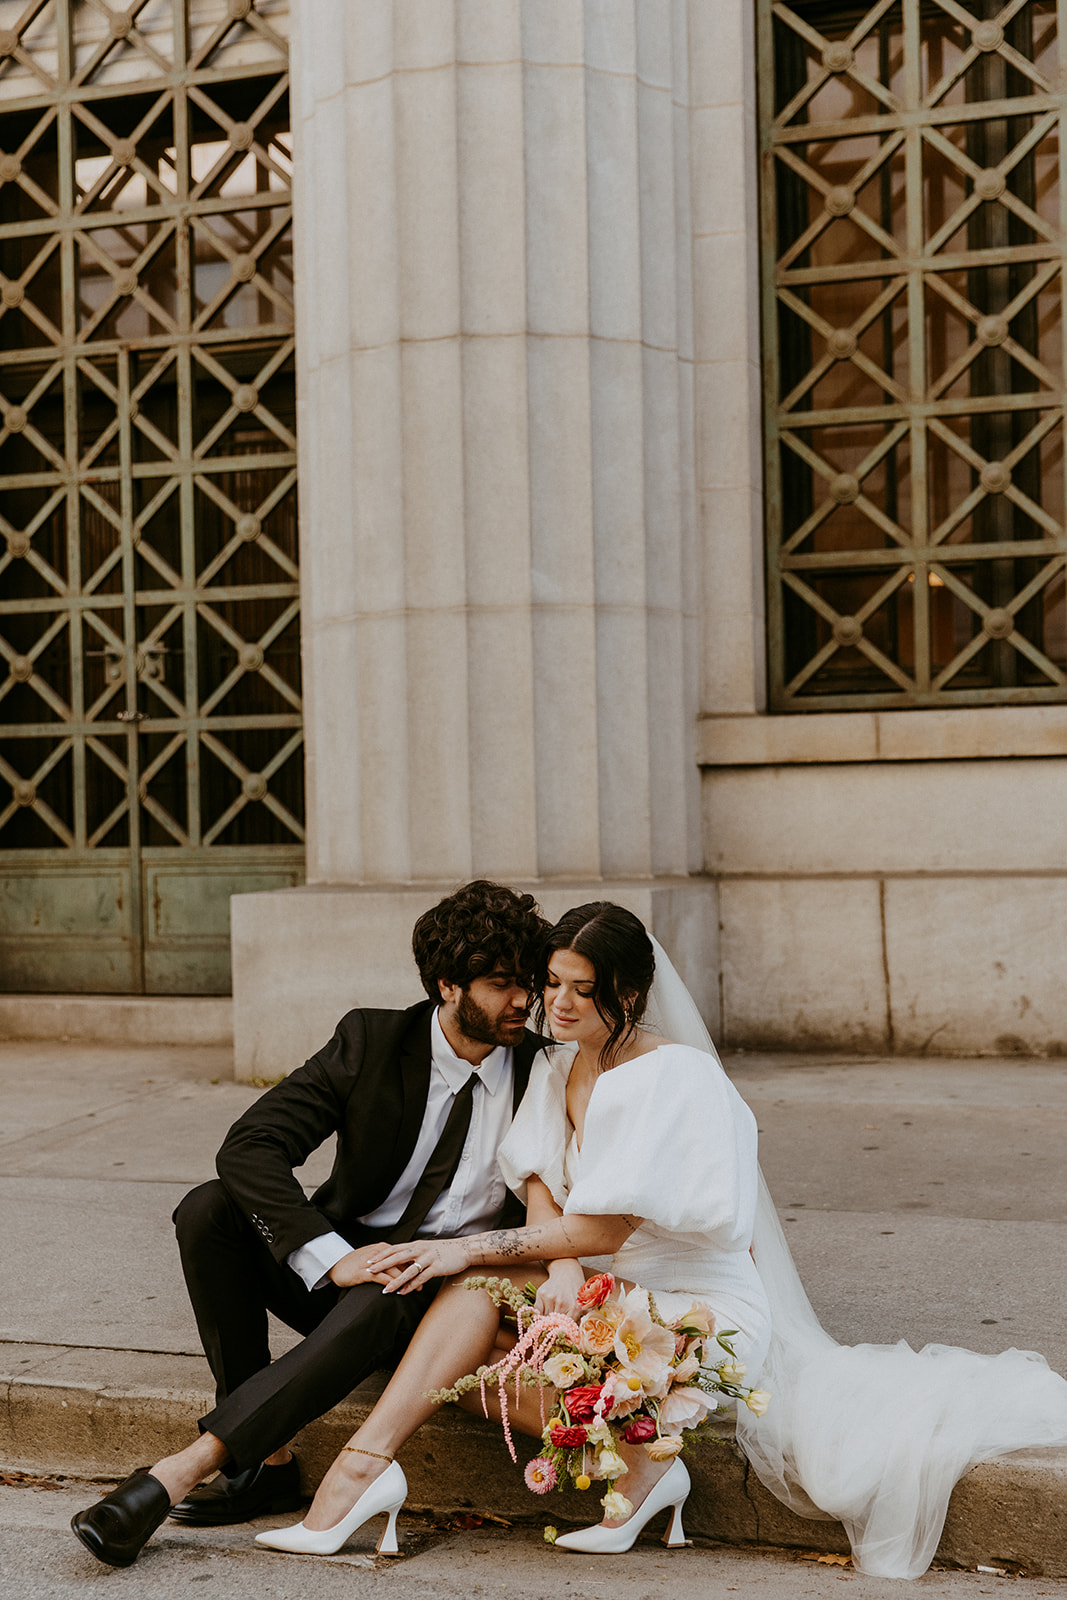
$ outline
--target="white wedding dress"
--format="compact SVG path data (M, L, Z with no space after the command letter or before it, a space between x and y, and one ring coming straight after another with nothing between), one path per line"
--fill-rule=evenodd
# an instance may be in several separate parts
M570 1214L634 1214L646 1220L612 1260L616 1274L653 1290L668 1316L704 1299L722 1324L739 1329L736 1350L773 1398L764 1418L739 1408L737 1440L765 1487L803 1516L841 1520L849 1534L856 1568L871 1575L915 1579L927 1569L936 1551L953 1486L969 1466L1020 1448L1067 1446L1067 1383L1034 1352L1011 1350L994 1357L936 1344L917 1352L906 1344L841 1346L822 1329L805 1294L757 1161L755 1120L725 1075L697 1008L661 947L654 940L657 968L647 1021L655 1031L678 1042L614 1068L598 1079L589 1103L580 1152L566 1114L565 1087L575 1049L559 1046L537 1057L520 1111L501 1151L501 1164L512 1189L536 1173Z
M545 1049L535 1060L520 1109L498 1155L508 1186L523 1196L527 1178L538 1175L566 1215L639 1215L644 1221L611 1259L584 1262L595 1269L609 1266L617 1277L652 1291L665 1318L683 1313L696 1299L711 1306L719 1329L737 1329L734 1350L754 1370L764 1362L770 1335L770 1314L766 1295L749 1251L757 1203L757 1135L754 1117L722 1071L702 1052L677 1043L662 1047L600 1075L588 1103L581 1150L566 1111L566 1085L578 1047L568 1044Z

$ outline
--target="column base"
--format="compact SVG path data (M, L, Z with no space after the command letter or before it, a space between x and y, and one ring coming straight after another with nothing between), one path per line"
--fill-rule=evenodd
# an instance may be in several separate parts
M353 1007L405 1007L423 996L411 953L411 932L417 916L456 887L451 883L372 887L319 885L233 896L231 903L234 1010L235 1076L242 1081L277 1079L297 1067L329 1039L339 1018ZM533 893L552 923L574 905L597 899L612 900L629 907L650 928L677 966L714 1035L719 1023L718 904L716 882L705 878L665 877L645 880L558 880L516 883L514 887Z

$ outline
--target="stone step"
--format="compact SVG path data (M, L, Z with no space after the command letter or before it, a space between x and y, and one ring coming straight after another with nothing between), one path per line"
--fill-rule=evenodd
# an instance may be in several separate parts
M43 1040L74 1041L79 1045L102 1043L158 1046L165 1045L229 1046L233 1040L233 1002L229 996L112 996L108 995L0 994L0 1040Z
M196 1417L211 1407L211 1388L206 1363L198 1356L5 1343L0 1344L0 1379L7 1404L0 1410L0 1457L11 1470L114 1480L190 1441ZM956 1487L938 1554L940 1560L971 1569L981 1565L1048 1577L1067 1577L1067 1451L1017 1452L974 1468ZM425 1425L399 1454L410 1486L409 1509L445 1515L468 1510L512 1520L577 1525L597 1519L596 1494L570 1490L539 1502L523 1486L521 1464L535 1452L534 1441L520 1441L520 1465L511 1463L499 1428L452 1407ZM802 1519L777 1502L758 1482L729 1438L704 1441L685 1457L695 1485L684 1516L687 1534L730 1544L847 1552L848 1542L840 1523ZM374 1402L384 1375L376 1375L327 1416L302 1432L297 1444L307 1486L312 1486Z

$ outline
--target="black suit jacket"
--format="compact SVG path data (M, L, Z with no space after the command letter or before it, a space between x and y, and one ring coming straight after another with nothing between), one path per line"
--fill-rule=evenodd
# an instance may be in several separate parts
M404 1011L359 1009L344 1015L328 1045L264 1095L231 1128L216 1158L217 1174L281 1263L301 1245L332 1230L352 1238L358 1220L385 1201L414 1152L426 1105L431 1063L430 1024L435 1005L428 999ZM293 1171L333 1133L337 1134L336 1155L331 1175L309 1200ZM544 1041L528 1030L513 1053L515 1108L526 1090L532 1059Z

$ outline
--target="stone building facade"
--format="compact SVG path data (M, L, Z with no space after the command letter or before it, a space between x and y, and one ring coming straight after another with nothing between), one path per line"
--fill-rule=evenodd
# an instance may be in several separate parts
M533 888L551 917L580 899L619 898L643 916L675 958L720 1040L738 1047L1061 1054L1067 1030L1059 930L1066 903L1067 660L1062 659L1062 359L1011 321L1040 293L1040 329L1060 329L1058 150L1038 144L1056 118L1054 9L1031 0L1032 31L980 0L946 7L940 35L914 0L864 8L735 0L293 0L269 4L273 28L287 28L291 58L299 523L306 807L306 883L235 894L231 907L237 1070L268 1077L302 1059L349 1004L398 1004L418 996L407 943L416 913L458 881L484 875ZM923 296L935 276L979 351L927 313L930 350L979 377L1005 353L1039 374L1037 400L996 377L1021 422L1005 443L952 419L995 408L970 379L917 380ZM1009 516L966 537L995 544L996 573L946 532L943 553L901 483L948 494L933 435L965 461L963 489ZM1009 232L980 237L966 220L943 274L922 216L924 150L960 170L961 204L1013 210ZM852 534L801 535L823 506L889 530L837 571ZM1004 542L1024 538L1049 587L1039 623L1029 622L1040 579L1016 579ZM791 423L782 372L821 361L803 423ZM819 253L817 232L860 220L877 249ZM869 572L891 569L892 623L879 622ZM1022 156L974 143L978 123L1027 143ZM774 452L788 432L810 472L801 487ZM880 445L830 445L832 428L882 428ZM1048 459L1024 483L1022 450L1038 432ZM780 166L809 187L800 224ZM998 272L1016 300L982 302ZM875 367L879 399L850 392ZM785 329L789 316L807 321L806 345Z

